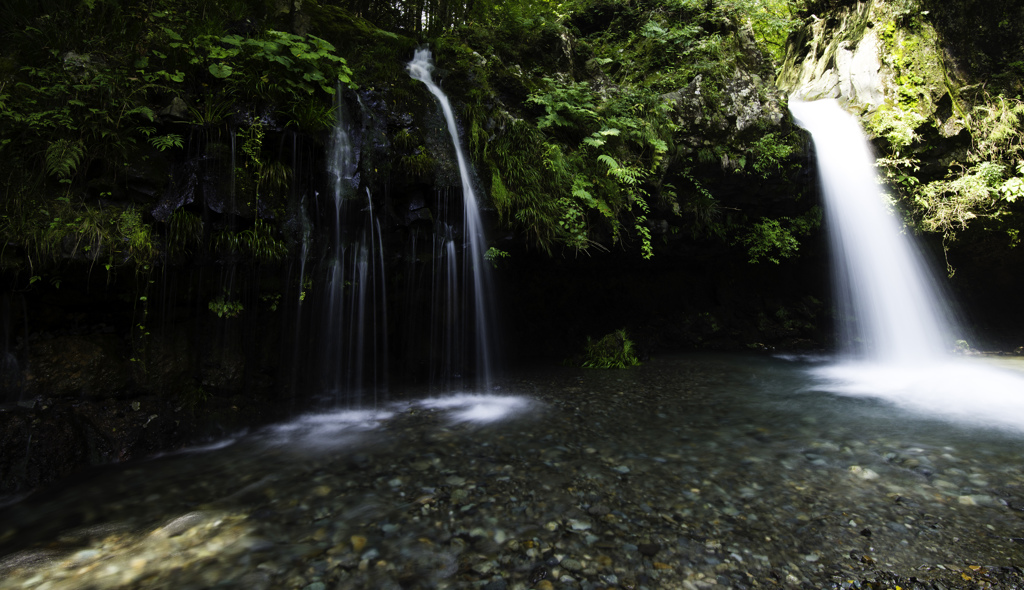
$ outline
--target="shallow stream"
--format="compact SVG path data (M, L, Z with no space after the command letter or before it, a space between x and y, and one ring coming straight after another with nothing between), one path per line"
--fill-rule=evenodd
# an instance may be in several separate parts
M1024 585L1024 432L1011 426L988 427L976 418L962 425L951 415L928 415L868 396L842 396L824 391L820 360L730 355L660 356L633 370L533 369L507 377L493 393L388 403L375 409L316 414L178 454L94 470L0 509L0 588L236 588L257 589L398 588L850 588L944 588ZM1024 364L1005 364L1005 371L1020 372Z

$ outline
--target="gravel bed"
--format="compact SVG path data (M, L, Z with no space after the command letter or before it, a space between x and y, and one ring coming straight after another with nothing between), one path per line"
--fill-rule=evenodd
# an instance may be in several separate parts
M0 510L0 588L38 589L103 588L390 589L435 588L525 589L926 588L1024 588L1024 465L1024 435L918 418L872 400L839 398L813 391L798 363L760 357L681 356L657 358L634 370L603 371L560 368L520 372L506 379L493 396L391 403L374 412L330 413L263 430L215 447L97 470Z

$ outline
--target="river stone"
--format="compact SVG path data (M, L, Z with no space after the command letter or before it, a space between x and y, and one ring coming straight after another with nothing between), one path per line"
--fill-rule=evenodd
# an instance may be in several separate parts
M583 566L581 562L573 558L566 558L561 561L559 565L567 570L573 572L577 572L583 569Z

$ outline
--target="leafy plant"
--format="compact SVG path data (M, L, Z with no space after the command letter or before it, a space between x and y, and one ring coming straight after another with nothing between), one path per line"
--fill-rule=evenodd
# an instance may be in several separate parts
M764 259L776 264L780 264L781 259L796 256L800 245L798 238L809 234L820 225L821 213L817 206L804 215L795 219L784 217L777 219L763 218L752 226L738 241L746 247L749 255L748 263L755 264Z
M81 140L72 141L62 138L52 142L46 150L45 163L47 173L63 179L69 178L82 161L85 154L85 147Z
M172 256L182 256L192 253L202 242L204 226L202 218L195 214L178 208L171 216L169 223L169 229L167 237L167 251Z
M143 222L139 209L132 207L122 211L116 222L116 229L125 250L126 256L135 262L137 269L148 269L148 265L156 257L156 248L152 236L152 227Z
M222 296L210 301L208 306L211 311L217 314L218 318L234 318L239 316L243 312L244 308L241 302L236 300L227 300Z
M166 134L149 138L149 143L160 151L165 151L172 148L182 148L184 145L182 136L177 134Z
M641 364L635 353L635 345L629 337L625 329L619 329L595 341L588 339L584 349L584 359L581 365L586 368L615 369L624 369Z
M261 219L255 219L253 227L239 232L224 230L218 233L214 239L214 248L225 254L241 254L259 262L276 262L282 259L287 253L287 245L273 235L273 228Z
M171 39L170 47L183 53L193 65L205 65L209 74L241 92L252 92L272 98L284 95L293 98L311 95L317 90L333 96L336 84L352 85L352 71L348 68L346 60L336 55L337 49L326 40L312 35L301 36L286 32L269 30L259 37L246 38L239 35L229 35L218 37L214 35L198 36L187 42L168 26L165 31Z
M498 268L498 260L509 258L510 254L506 251L504 251L492 246L484 254L484 259L490 261L495 268Z

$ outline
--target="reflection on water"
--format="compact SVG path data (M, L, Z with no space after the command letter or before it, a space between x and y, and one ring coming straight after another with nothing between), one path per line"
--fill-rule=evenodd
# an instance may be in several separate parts
M232 444L99 469L0 510L0 588L283 588L476 588L492 583L526 590L542 575L568 588L706 586L707 581L734 587L756 580L816 589L886 571L928 580L988 575L968 566L1010 566L1024 559L1019 512L1024 506L1023 438L1017 431L960 423L877 398L828 391L820 360L691 355L655 359L633 370L605 371L558 368L525 372L501 384L508 396L461 395L399 403L376 411L314 414L238 437Z

